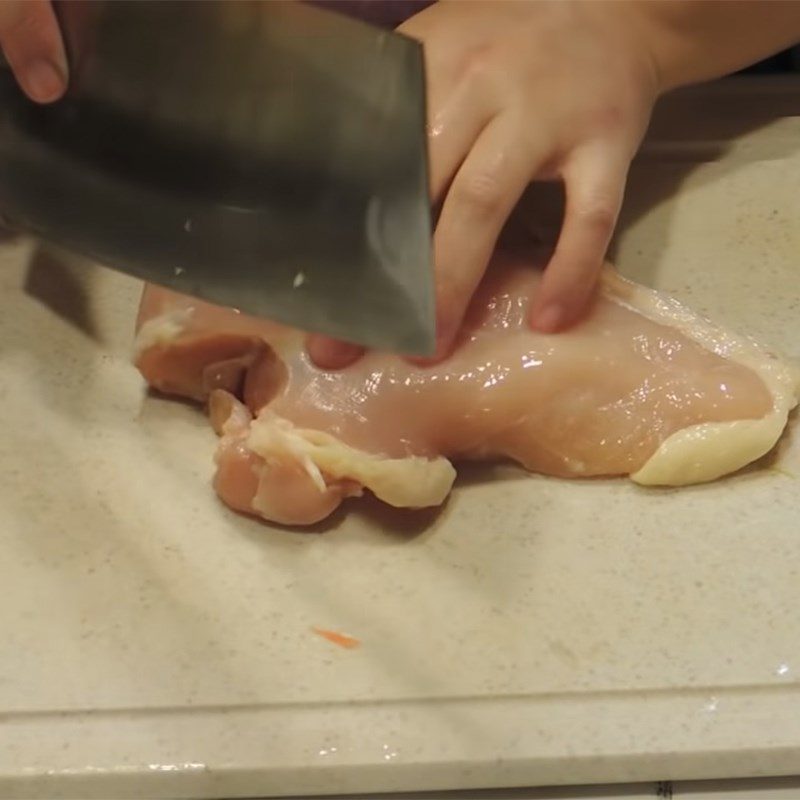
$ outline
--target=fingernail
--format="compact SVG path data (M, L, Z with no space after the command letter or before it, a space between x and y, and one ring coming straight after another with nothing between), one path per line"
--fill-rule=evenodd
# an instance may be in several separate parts
M365 353L365 349L361 346L345 342L340 342L336 349L336 359L339 364L348 365L361 357Z
M31 63L22 71L22 81L29 95L38 102L50 102L59 98L65 89L65 80L62 74L54 64L46 60L39 60Z
M306 343L307 350L314 364L321 369L328 370L336 370L344 368L356 361L364 352L364 348L348 343L317 336L310 336Z
M556 331L562 323L564 316L563 308L557 304L553 304L545 307L534 316L533 321L533 326L535 329L545 333L552 333Z

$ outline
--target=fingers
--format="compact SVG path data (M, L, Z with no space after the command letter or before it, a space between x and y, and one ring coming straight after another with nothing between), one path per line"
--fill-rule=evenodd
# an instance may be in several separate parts
M403 33L425 43L428 82L427 89L428 118L429 186L434 205L440 200L467 156L482 133L499 109L500 99L489 73L480 59L465 66L458 59L454 59L447 43L452 41L437 35L436 17L442 10L435 5L415 15L397 29ZM312 334L306 341L307 352L316 365L324 369L338 369L350 365L364 353L363 348L347 343ZM471 295L488 261L488 253L478 268L477 280L466 282L467 288L459 294L458 309L455 313L459 323ZM491 227L497 227L491 243L498 237L499 229L494 221ZM502 216L501 227L512 203ZM445 244L445 254L452 248ZM456 264L452 272L457 272L460 266ZM482 243L481 252L487 248Z
M498 117L485 128L457 173L448 191L434 238L437 297L437 350L433 360L440 360L449 354L474 291L480 282L503 225L531 179L537 174L549 154L515 138L517 127ZM605 145L584 148L574 153L562 171L567 191L566 210L559 241L531 306L532 327L547 333L565 329L581 318L591 298L620 209L629 162L625 152L617 153ZM321 367L334 369L349 365L363 353L362 348L317 336L309 337L308 349L313 361Z
M629 161L622 153L616 154L607 147L597 147L575 152L562 172L566 186L566 209L563 223L555 251L547 267L531 308L530 321L535 329L549 333L564 329L579 320L590 302L617 219L622 200Z
M437 298L437 350L434 359L439 360L449 354L472 296L482 278L502 228L514 206L540 165L544 155L518 137L519 125L512 119L498 117L485 128L457 173L447 193L434 237Z
M68 72L66 57L58 23L49 0L6 0L0 3L0 44L11 69L24 92L35 102L47 103L59 99L66 89Z
M428 139L431 195L435 201L442 196L476 140L491 118L490 105L477 102L471 83L463 82L454 87L446 87L450 93L441 102L437 98L444 88L441 83L429 88L429 110ZM306 342L307 351L312 361L321 369L340 369L350 365L363 355L365 349L352 344L317 335L310 335ZM456 315L462 315L477 282L472 283ZM478 282L488 259L487 254L477 276ZM499 224L501 228L512 205L512 201ZM495 241L499 232L499 226L494 236ZM455 264L454 271L458 271L459 265Z
M364 352L364 348L359 346L320 335L312 334L306 338L306 349L312 361L322 369L342 369L355 362Z
M539 165L540 155L514 135L518 128L511 120L497 118L484 129L456 174L445 200L434 237L434 257L436 269L437 315L437 349L433 360L441 360L449 353L473 294L482 278L503 225ZM306 348L315 364L326 369L342 368L356 360L364 352L361 348L319 336L309 336Z
M444 7L433 5L400 25L397 30L424 43L427 80L427 125L431 197L435 203L439 200L477 138L488 123L500 111L501 97L496 76L487 65L485 55L473 55L468 58L458 57L458 50L453 49L463 38L450 26L445 36L437 17L448 11ZM469 32L462 32L469 40Z
M492 118L494 110L491 105L480 100L481 94L476 95L470 82L464 81L452 87L449 95L442 101L437 100L436 87L432 85L429 96L428 141L429 163L429 181L431 196L434 203L440 199L473 145Z

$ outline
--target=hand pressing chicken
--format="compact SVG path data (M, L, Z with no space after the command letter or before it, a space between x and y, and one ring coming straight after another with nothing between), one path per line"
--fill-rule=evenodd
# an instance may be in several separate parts
M800 40L800 6L799 2L674 0L604 2L573 0L442 0L404 22L398 29L424 43L428 86L428 133L433 201L441 206L434 239L437 298L437 356L442 359L452 347L466 309L484 273L501 229L526 186L533 180L558 179L565 183L567 204L559 241L531 307L530 324L539 331L552 332L570 327L586 311L620 207L629 164L641 141L656 97L677 86L724 75ZM309 352L320 367L339 368L359 357L360 349L314 335L308 342Z
M530 324L543 333L567 329L582 316L592 295L622 199L628 167L646 129L653 104L660 94L676 87L726 74L800 40L800 0L608 0L441 0L406 20L398 29L424 43L427 67L431 193L440 211L434 237L437 299L437 356L440 360L451 350L465 311L483 276L500 231L525 188L533 180L560 179L566 186L567 204L559 241L531 306ZM69 73L56 17L48 0L5 0L0 3L0 45L23 90L36 102L51 102L63 95ZM307 344L312 357L321 367L340 368L360 357L360 348L314 335ZM386 3L389 18L400 8L415 8L415 3ZM378 0L365 6L374 22Z

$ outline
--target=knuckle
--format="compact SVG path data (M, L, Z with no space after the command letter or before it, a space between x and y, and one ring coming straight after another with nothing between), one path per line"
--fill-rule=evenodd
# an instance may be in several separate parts
M577 210L576 215L579 221L583 226L588 227L600 233L605 233L613 230L617 214L617 204L611 197L597 196L585 200Z
M600 132L606 134L612 134L620 129L625 125L626 117L624 110L620 105L610 104L595 110L594 117L594 128Z
M494 217L500 212L504 203L504 195L503 188L496 175L485 171L477 171L465 175L453 186L454 198L459 207L465 208L481 217Z
M462 82L471 85L479 84L483 83L490 72L493 61L493 52L491 47L487 45L483 45L469 49L464 56L460 66L460 78Z

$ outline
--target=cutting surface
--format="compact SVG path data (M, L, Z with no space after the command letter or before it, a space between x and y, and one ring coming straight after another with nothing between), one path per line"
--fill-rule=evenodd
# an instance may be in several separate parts
M233 514L219 504L209 486L214 435L194 407L148 396L128 357L139 286L127 278L11 238L0 246L0 392L6 423L0 442L0 584L3 588L0 610L0 795L7 796L198 796L378 790L787 773L800 759L800 617L800 446L794 420L775 457L718 484L678 490L648 490L620 480L569 482L531 476L509 467L465 468L453 497L441 513L402 515L359 500L313 534L282 531ZM626 275L668 291L718 321L800 359L800 118L768 110L785 96L777 91L763 116L725 145L715 129L705 137L673 124L672 110L633 170L615 259ZM696 104L725 131L731 97ZM357 637L361 646L346 650L312 632L315 626Z

